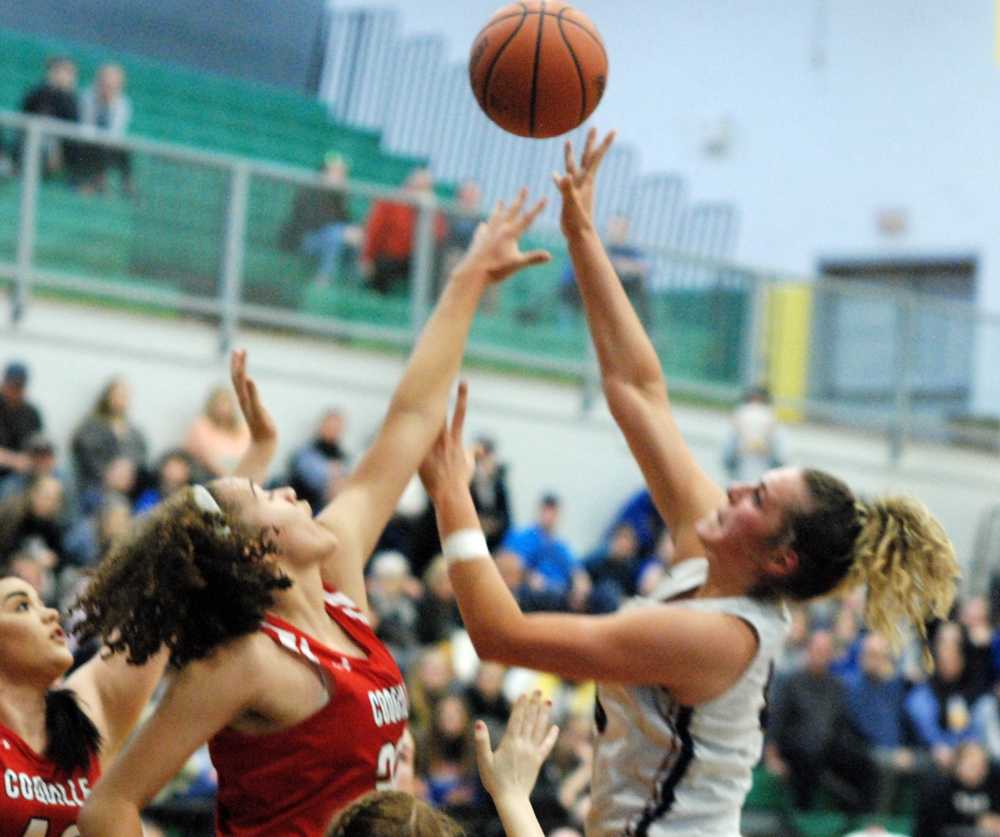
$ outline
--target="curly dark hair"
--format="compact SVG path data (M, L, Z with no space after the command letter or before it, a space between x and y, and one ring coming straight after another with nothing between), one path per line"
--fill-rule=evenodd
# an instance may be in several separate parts
M196 503L192 487L178 492L138 523L129 535L117 543L99 566L77 604L82 616L74 631L82 643L99 638L111 653L127 652L129 663L142 664L164 644L170 651L170 666L179 669L192 660L202 659L227 640L256 632L266 611L275 603L274 591L290 588L292 582L269 557L275 552L266 532L253 532L238 524L229 513L205 511Z

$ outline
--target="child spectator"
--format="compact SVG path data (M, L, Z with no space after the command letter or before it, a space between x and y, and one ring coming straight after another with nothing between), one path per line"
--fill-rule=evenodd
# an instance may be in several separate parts
M136 500L133 511L137 515L146 512L178 490L192 483L194 474L194 465L190 456L186 451L179 449L172 449L162 456L157 470L156 483L142 492Z

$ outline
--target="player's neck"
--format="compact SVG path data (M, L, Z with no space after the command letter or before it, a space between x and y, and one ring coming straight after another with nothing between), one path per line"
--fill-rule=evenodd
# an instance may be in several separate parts
M37 752L42 753L47 745L46 724L46 689L40 689L38 685L9 684L0 680L0 723L15 733Z
M319 565L311 565L306 567L283 568L294 584L289 589L281 591L277 596L272 612L317 639L322 639L329 630L329 618L326 613L324 599L324 592Z
M707 553L706 557L709 563L708 574L705 584L697 591L696 598L724 598L745 596L753 583L752 568L745 567L740 563Z

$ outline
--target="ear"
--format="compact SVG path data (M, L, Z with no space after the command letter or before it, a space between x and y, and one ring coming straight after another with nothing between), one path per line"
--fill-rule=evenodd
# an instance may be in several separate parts
M797 552L790 546L782 546L773 550L769 555L766 562L770 574L780 577L785 577L794 573L798 570L800 562Z

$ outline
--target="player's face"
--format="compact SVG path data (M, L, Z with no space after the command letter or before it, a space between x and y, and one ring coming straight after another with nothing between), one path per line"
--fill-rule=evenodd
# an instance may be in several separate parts
M60 625L58 611L43 604L34 588L19 578L7 577L0 579L0 677L9 682L21 683L31 680L37 681L39 686L46 688L68 670L74 660L67 646L65 634Z
M252 529L268 532L281 557L294 564L308 564L322 560L335 550L338 541L332 532L314 521L309 503L298 499L293 488L265 489L246 479L226 478L212 483L212 490L224 495L229 503L236 507L239 520Z
M727 503L698 522L696 528L698 535L709 550L722 554L746 554L757 557L767 554L774 546L775 541L782 533L789 515L795 511L809 507L810 497L801 469L783 468L766 472L758 483L735 483L727 490Z

